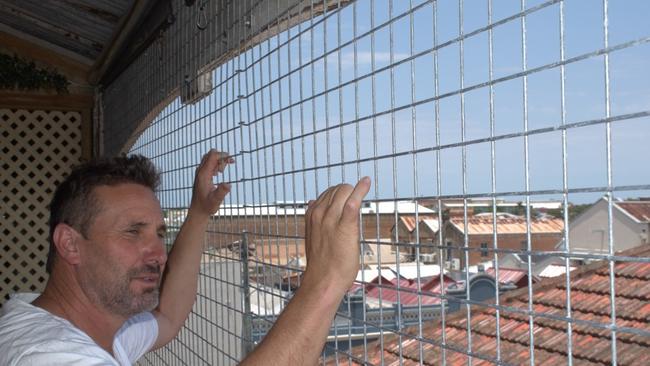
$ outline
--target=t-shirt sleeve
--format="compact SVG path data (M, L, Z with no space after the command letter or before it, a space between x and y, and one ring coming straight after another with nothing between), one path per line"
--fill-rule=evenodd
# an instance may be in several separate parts
M69 352L35 352L24 356L17 360L16 365L25 366L57 366L61 365L76 366L115 366L117 363L102 357L85 354L73 354Z
M115 356L119 359L124 355L132 363L134 363L152 348L158 336L158 324L153 314L149 312L144 312L130 318L122 327L118 332L115 338L114 351Z
M73 366L117 366L116 361L106 352L94 344L79 342L72 340L55 340L33 346L22 355L13 360L9 365L32 366L68 365Z

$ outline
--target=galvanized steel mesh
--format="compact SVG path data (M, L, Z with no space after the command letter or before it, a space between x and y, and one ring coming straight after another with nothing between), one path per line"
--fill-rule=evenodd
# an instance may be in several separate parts
M218 12L234 4L199 1L180 16L178 30L165 42L180 42L173 56L144 55L104 95L107 131L120 135L119 121L144 121L136 135L130 126L118 141L136 140L128 152L149 155L164 174L159 196L172 232L183 220L189 201L194 170L202 154L212 147L229 152L238 160L218 179L232 183L232 192L207 232L197 302L185 327L175 342L145 358L141 364L235 364L264 336L299 282L304 266L304 204L330 185L370 175L374 183L362 211L362 270L339 310L323 353L323 362L334 364L538 364L557 352L567 364L598 360L584 355L584 345L573 343L585 334L598 333L607 345L608 363L622 362L630 337L649 338L650 329L617 317L621 313L616 274L618 264L648 264L648 255L616 254L629 239L618 239L618 199L648 196L650 173L644 163L648 154L650 73L645 65L650 53L650 30L643 16L649 9L645 1L383 1L289 3L274 1L251 2L269 21L259 30L247 14ZM572 267L604 259L606 313L589 318L587 309L574 309ZM572 237L573 216L576 205L597 202L603 207L604 226L594 228L587 241L599 239L598 248L586 250L579 237ZM552 256L563 296L556 314L546 310L551 305L538 301L539 263ZM213 69L207 97L186 105L178 98L161 105L172 89L196 79L197 71ZM217 30L224 18L226 24L243 24L249 34L224 42ZM563 340L559 349L548 346L541 329L551 323ZM520 286L499 279L511 272L514 257L523 276ZM516 343L508 337L514 317L526 330ZM489 313L491 327L487 333L474 326L472 319ZM486 272L493 278L488 293L481 295L479 281ZM200 55L206 58L188 69L183 55ZM221 47L240 51L215 63ZM447 332L459 330L457 319L463 319L461 342ZM540 200L557 202L555 208L540 209ZM520 306L505 297L516 290ZM490 337L492 346L484 348L481 337ZM478 240L471 231L488 229Z

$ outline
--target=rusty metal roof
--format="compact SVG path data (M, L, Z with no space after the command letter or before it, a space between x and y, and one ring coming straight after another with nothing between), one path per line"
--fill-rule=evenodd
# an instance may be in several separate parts
M646 223L650 223L650 201L625 201L621 202L615 202L615 205L626 212L640 222Z
M414 215L401 215L399 218L405 227L409 232L414 232L416 225L416 220ZM424 222L428 225L432 226L432 222L437 222L437 216L425 215L418 216L419 222Z
M502 234L525 234L527 231L527 223L525 218L517 217L497 217L496 226L491 216L486 217L469 217L467 223L469 228L468 235L481 235L492 234L496 228L497 233ZM561 233L564 228L563 220L554 218L544 219L530 219L531 232L536 234L547 233ZM451 218L449 222L462 233L466 232L463 218Z
M499 267L499 283L504 284L514 284L520 287L523 285L527 285L528 272L524 269L512 268L503 268ZM496 278L496 272L494 268L488 268L485 272L491 276Z
M114 34L118 29L120 21L129 11L135 0L24 0L18 1L0 0L0 30L11 33L27 40L32 39L38 39L45 43L67 51L90 63L98 58L101 53L110 43Z
M574 364L587 365L608 365L612 363L611 331L607 329L611 322L610 311L609 262L597 262L579 269L571 273L571 290L572 318L590 323L573 323L572 332L573 347L572 352ZM614 268L616 315L616 324L619 328L616 337L616 359L619 365L650 365L650 337L623 330L628 329L650 333L650 263L634 262L616 262ZM533 286L533 311L539 315L534 318L534 348L535 364L554 365L567 365L567 322L556 319L566 317L566 282L565 275L554 279L545 280ZM412 327L404 330L401 337L395 336L384 337L382 350L378 341L367 345L367 362L353 362L348 364L380 365L383 357L384 364L395 362L406 365L442 365L441 343L443 331L440 321L426 324L421 337L431 341L425 342L418 341L418 328ZM524 313L511 311L507 308L528 309L528 288L523 288L504 295L500 303L504 308L499 312L501 363L516 365L530 363L529 317ZM473 358L473 365L487 365L497 358L496 317L495 308L472 306L470 323ZM460 311L447 317L444 330L447 346L445 360L447 365L467 365L468 359L467 311ZM650 256L650 246L646 245L620 253L625 256L646 258ZM360 361L364 361L364 347L360 346L350 350L352 358ZM603 327L594 327L592 323L598 323Z
M386 303L393 304L399 303L404 306L431 305L440 304L441 300L440 295L447 287L458 282L444 275L444 283L443 287L440 282L440 276L421 277L419 285L417 280L399 277L389 280L377 278L370 283L360 288L365 287L366 297L379 300Z

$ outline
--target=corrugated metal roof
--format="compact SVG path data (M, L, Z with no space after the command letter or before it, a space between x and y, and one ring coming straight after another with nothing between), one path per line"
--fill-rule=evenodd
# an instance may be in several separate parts
M416 219L414 215L403 215L398 217L405 227L409 232L413 232L416 227ZM437 227L438 221L437 216L425 215L418 216L419 222L425 222L426 225L430 227L433 232L437 232Z
M400 263L399 266L397 264L388 266L389 270L393 272L394 274L404 278L414 280L418 277L422 278L427 277L438 276L440 273L440 266L433 264L424 264L416 262L408 262L406 263Z
M615 206L616 205L623 210L633 217L639 222L650 223L650 201L624 201L622 202L615 202Z
M497 233L502 234L525 234L527 230L526 218L504 217L497 217L495 226L492 217L470 217L467 222L469 228L468 235L481 235L492 234L496 228ZM564 228L563 220L554 218L550 219L530 219L531 233L561 233ZM464 222L462 218L451 218L450 221L452 225L458 229L461 233L465 232Z
M420 280L420 288L418 288L418 281L404 278L394 278L388 282L382 281L375 281L379 284L381 282L380 286L374 286L370 285L366 286L366 298L380 300L386 304L394 304L399 303L404 306L431 305L440 304L441 300L439 296L442 290L440 283L439 275ZM455 281L445 278L445 288L452 284L456 283Z
M522 269L508 268L499 268L499 283L504 284L517 284L523 279L527 278L527 270ZM485 272L490 275L496 278L496 272L494 268L488 268Z
M118 27L120 21L131 8L134 0L79 0L71 1L49 0L31 0L11 1L1 0L0 5L0 23L21 34L25 34L66 50L89 61L93 61L97 59L105 47L107 47Z
M550 264L540 272L538 276L542 278L551 278L566 274L566 265ZM576 267L572 266L569 269L569 271L572 271L576 269Z
M434 218L421 220L421 224L424 224L433 233L437 233L439 229L440 223L439 219L436 217Z
M632 262L617 262L614 267L616 310L616 324L619 328L616 339L616 359L619 365L650 365L650 338L624 330L628 328L650 332L650 263ZM609 262L598 262L571 272L571 301L573 318L601 324L605 327L610 326ZM367 365L380 365L383 357L384 365L402 361L404 365L416 364L437 365L443 362L441 348L436 344L418 341L418 327L404 329L401 337L393 336L384 337L382 350L378 341L367 345ZM530 363L529 318L527 314L500 309L500 349L501 363L517 365ZM598 328L585 323L573 323L572 332L573 350L573 363L583 365L607 365L612 364L611 331L605 328ZM562 365L567 364L567 322L539 316L534 318L534 347L535 364ZM487 360L497 358L496 339L496 313L494 308L472 306L470 327L474 365L493 364ZM545 280L533 286L533 305L535 313L562 318L566 316L566 298L565 277ZM446 350L445 362L450 365L465 365L468 361L467 313L463 311L447 317L444 330L447 345L453 348ZM521 289L504 295L500 302L502 306L524 310L528 309L528 289ZM443 331L440 321L424 324L421 338L437 341L441 340ZM646 258L650 256L650 245L622 252L623 256ZM363 346L350 349L351 355L360 361L365 359ZM423 356L420 360L420 349Z
M304 202L275 202L277 203L254 205L222 205L215 216L241 216L286 215L304 215L307 209L307 204ZM432 214L434 211L411 201L399 201L395 202L365 202L361 209L361 213L365 215L378 213L381 214L393 214L397 211L398 214L414 214L416 211L420 214ZM419 217L432 217L423 215Z

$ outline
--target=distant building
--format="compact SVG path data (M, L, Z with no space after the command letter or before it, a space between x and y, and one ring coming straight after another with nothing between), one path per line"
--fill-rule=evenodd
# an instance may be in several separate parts
M307 209L305 202L277 202L272 204L266 204L239 206L233 205L223 205L212 218L207 231L206 246L210 248L219 248L230 245L235 242L243 240L243 231L247 232L249 242L258 245L266 245L286 242L290 246L297 242L301 241L304 236L305 221L304 216ZM380 202L364 202L362 209L362 233L364 240L373 243L390 241L392 228L396 225L397 215L410 215L414 216L416 212L420 215L432 215L433 211L412 201L384 201Z
M421 260L428 262L434 262L434 255L437 251L434 245L437 239L440 223L437 215L422 215L417 217L417 221L415 215L400 215L397 223L391 230L392 249L404 255L406 260L415 260L417 254L422 255ZM418 251L413 244L417 244Z
M494 233L497 232L497 248L519 251L526 251L528 247L527 233L529 228L526 218L509 214L498 214L495 223L492 214L481 214L467 218L467 228L463 217L452 217L444 225L444 260L450 263L451 267L461 267L456 269L461 269L493 258L494 238ZM564 225L562 220L553 218L530 219L530 250L535 251L549 251L554 250L556 245L562 238ZM465 264L465 234L467 234L469 263Z
M567 269L565 258L556 254L541 253L528 256L515 253L510 253L505 255L500 255L498 260L499 272L499 283L504 282L503 273L507 273L505 277L508 281L513 280L516 272L524 273L526 276L525 280L519 280L516 286L520 287L528 285L527 277L528 273L528 261L530 258L533 283L545 278L557 277L566 273ZM489 260L469 267L469 270L472 274L478 272L480 268L495 276L494 267L494 260ZM569 260L568 270L573 271L580 265L573 260Z
M436 211L442 212L447 210L451 212L463 211L466 206L469 216L475 212L478 213L488 211L493 208L493 202L491 198L482 199L478 199L447 199L441 200L441 206L437 199L433 199L419 200L420 204ZM540 212L544 212L550 210L556 210L562 208L562 201L554 200L547 200L543 201L530 201L530 207ZM525 201L514 202L502 200L495 200L495 204L498 212L510 212L525 209Z
M571 253L592 254L609 254L608 215L608 199L604 197L578 216L569 225L569 247ZM648 236L650 229L650 201L645 200L633 201L616 201L612 201L613 251L617 252L649 243ZM557 249L564 249L564 242L560 242Z

